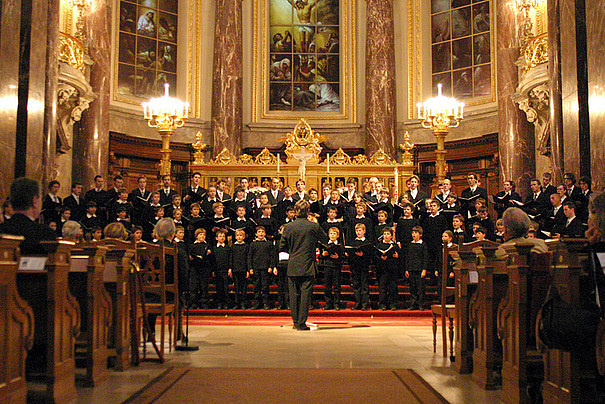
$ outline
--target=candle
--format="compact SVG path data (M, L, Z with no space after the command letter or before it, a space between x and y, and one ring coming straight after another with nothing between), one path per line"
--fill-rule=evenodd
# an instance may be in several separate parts
M330 171L330 155L331 154L327 153L327 172L329 175Z
M280 171L280 155L281 154L277 153L277 172L279 175Z
M398 173L398 169L397 166L394 170L394 193L394 203L398 203L399 191L399 182Z

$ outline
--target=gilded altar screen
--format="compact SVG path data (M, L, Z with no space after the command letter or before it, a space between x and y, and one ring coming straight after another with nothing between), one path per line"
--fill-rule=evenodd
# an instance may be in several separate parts
M270 111L340 111L340 101L339 0L270 0L269 71Z
M119 21L116 94L125 98L148 98L164 93L164 83L169 83L172 95L176 90L176 60L177 52L178 0L120 0Z
M433 93L436 93L437 83L443 84L443 93L462 99L481 97L487 97L492 95L492 59L490 1L480 0L431 0L432 74Z

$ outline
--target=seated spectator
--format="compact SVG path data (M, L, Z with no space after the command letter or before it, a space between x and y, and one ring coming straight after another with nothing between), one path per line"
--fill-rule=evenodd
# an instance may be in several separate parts
M126 229L122 223L118 222L114 222L107 225L104 229L104 234L106 238L112 238L126 241L130 237Z
M39 184L34 180L23 177L17 179L11 184L9 200L14 212L10 218L0 225L0 233L24 236L25 240L21 244L21 253L25 255L30 254L47 254L50 252L48 248L40 244L41 241L50 240L56 240L56 233L47 226L36 222L41 212L42 201Z
M506 241L497 249L495 255L497 259L506 259L509 255L503 247L520 242L533 244L532 252L541 253L546 253L548 250L544 241L538 238L526 238L530 225L530 220L527 214L522 210L518 208L508 208L504 213L502 218L504 227L504 237Z
M62 238L71 241L78 242L82 240L83 236L83 231L81 225L75 221L70 220L65 222L62 229Z

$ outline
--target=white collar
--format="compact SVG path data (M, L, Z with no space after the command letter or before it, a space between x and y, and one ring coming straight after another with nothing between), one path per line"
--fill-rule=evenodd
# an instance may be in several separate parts
M95 215L91 215L90 213L85 214L87 215L87 218L91 218L96 217L96 213Z
M411 243L422 244L423 242L423 240L421 239L417 241L412 240Z
M365 218L365 215L358 215L357 214L356 219L361 219Z
M331 241L331 240L327 243L330 244L338 245L338 240L334 241Z
M217 247L225 247L225 243L218 243L217 241Z
M469 186L469 189L473 192L475 192L478 187L478 185L473 186L475 187Z
M361 241L365 241L366 238L364 237L361 238L357 237L356 240Z

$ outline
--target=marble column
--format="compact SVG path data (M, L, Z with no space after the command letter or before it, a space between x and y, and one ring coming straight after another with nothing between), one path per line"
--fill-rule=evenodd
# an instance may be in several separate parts
M42 181L45 187L51 180L55 179L56 171L55 167L56 161L57 117L58 99L57 98L59 70L58 65L59 42L60 0L48 0L48 21L46 43L47 47L46 66L46 78L45 109L43 139L42 162L43 166Z
M92 188L94 181L94 176L99 175L106 177L108 173L109 139L110 70L111 22L111 3L105 0L100 0L94 3L86 19L86 27L89 55L94 63L90 69L90 84L97 97L90 105L89 109L83 112L79 133L74 134L74 159L72 167L72 177L74 181L82 182L85 189Z
M550 100L549 104L550 114L551 170L553 175L552 183L557 184L562 183L562 175L565 166L564 162L563 145L564 144L563 131L562 99L561 86L561 40L559 0L548 0L547 5L548 27L548 44L549 64L548 68Z
M496 0L496 44L498 96L499 130L499 150L500 172L501 181L512 180L516 183L518 192L522 194L527 193L529 189L529 180L535 176L535 142L534 135L524 114L516 105L512 98L516 91L519 81L517 67L515 63L519 57L520 35L519 29L522 25L522 12L517 10L514 0Z
M242 42L242 0L217 0L216 5L213 82L212 93L212 120L211 125L213 137L212 155L216 156L225 148L235 155L241 154L242 144L242 105L243 101L242 94L243 67Z
M366 30L367 34L366 45L366 153L369 157L380 148L391 157L395 158L395 135L396 113L395 82L395 56L393 4L393 0L367 0L367 13Z

